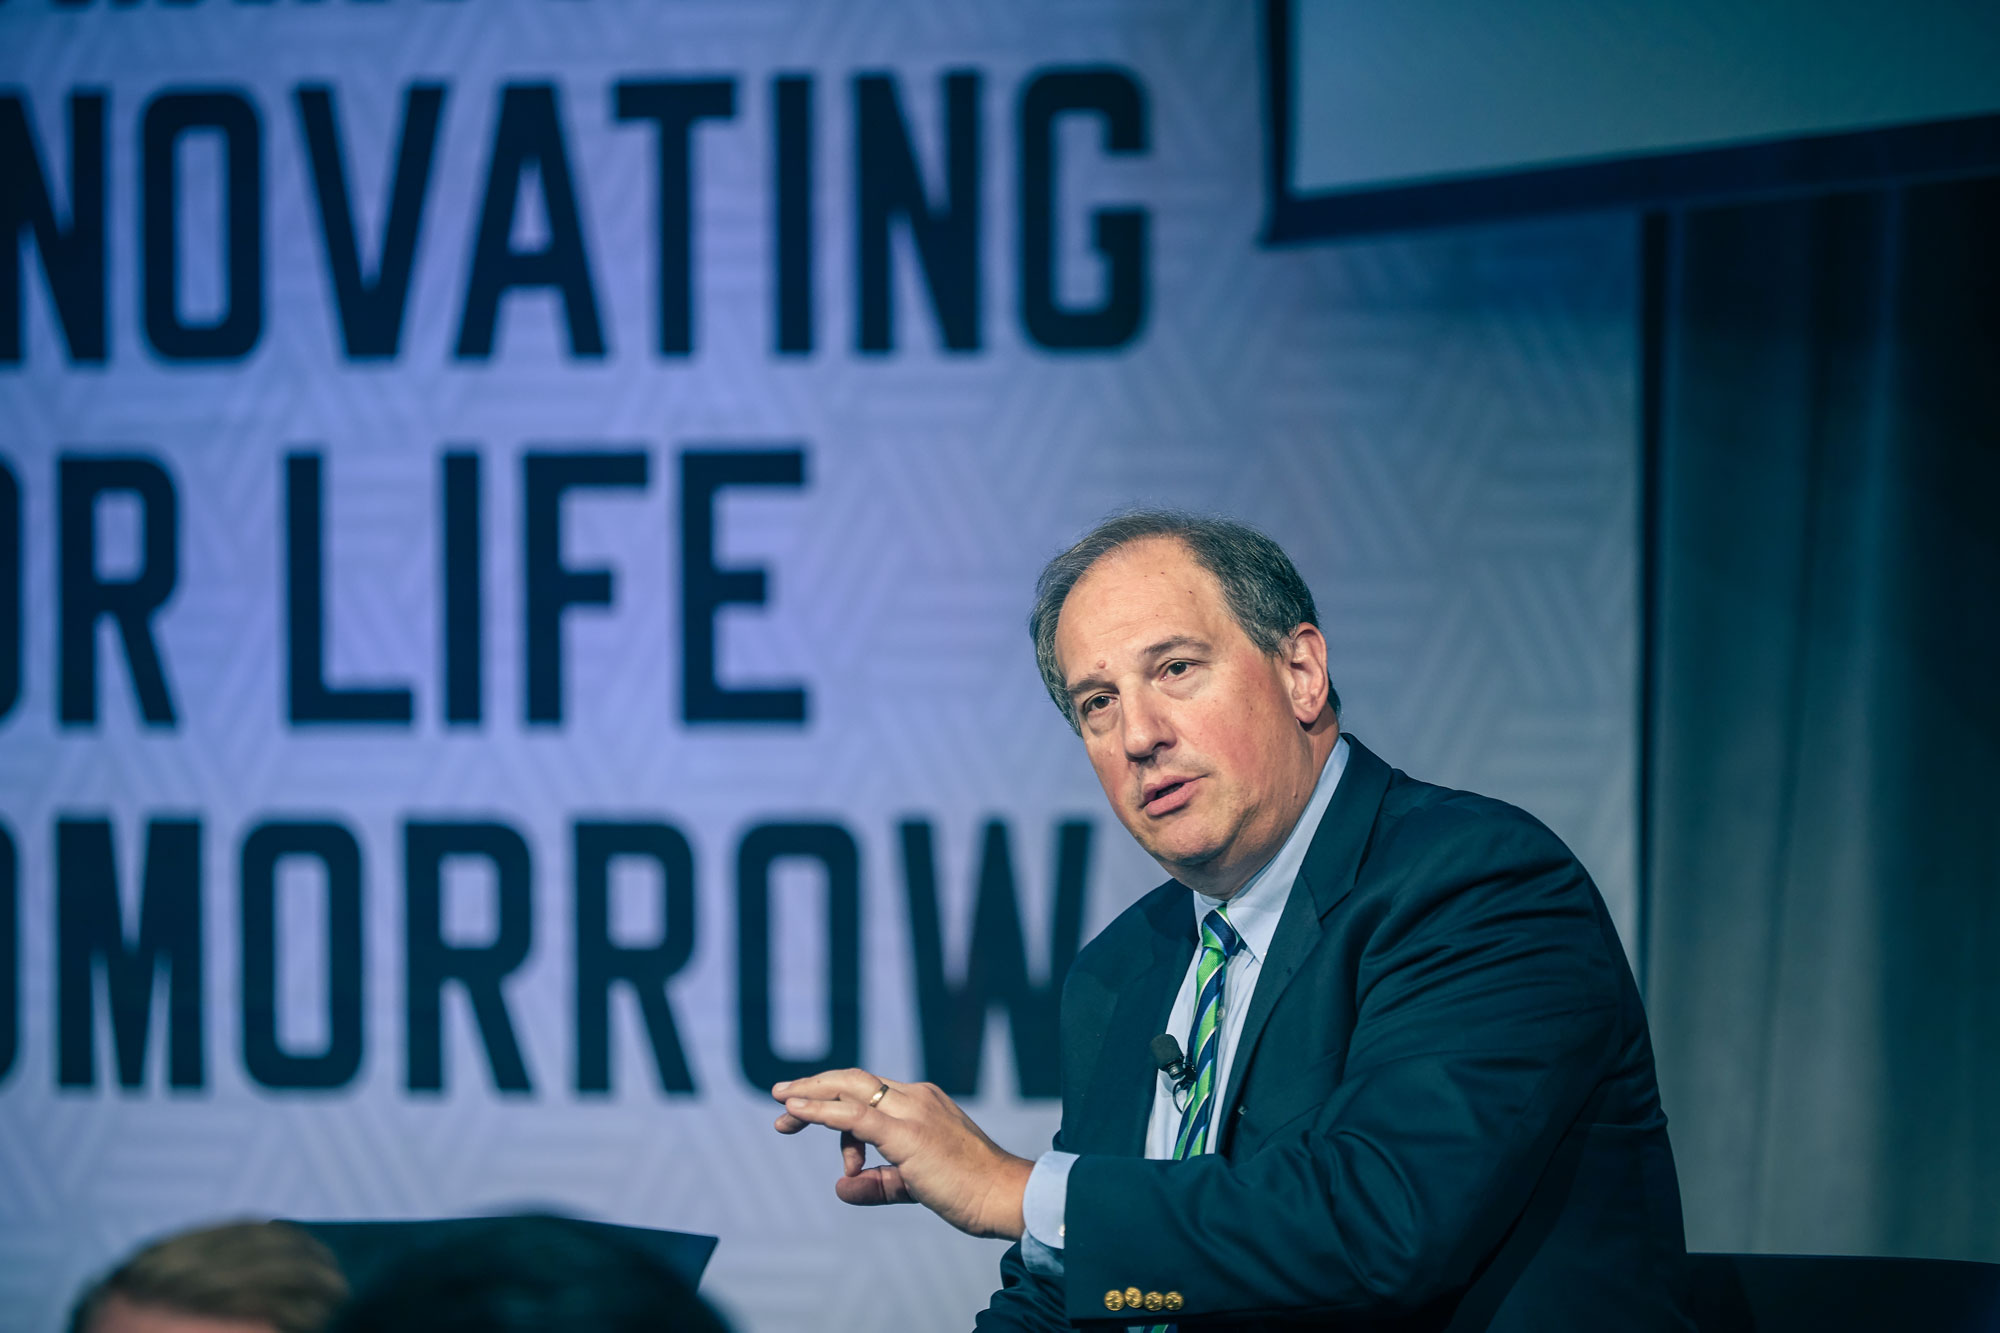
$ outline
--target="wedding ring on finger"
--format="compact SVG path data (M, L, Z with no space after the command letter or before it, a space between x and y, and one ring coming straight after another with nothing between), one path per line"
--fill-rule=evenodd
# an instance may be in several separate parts
M890 1086L884 1081L869 1099L867 1105L871 1108L878 1108L883 1098L891 1091Z

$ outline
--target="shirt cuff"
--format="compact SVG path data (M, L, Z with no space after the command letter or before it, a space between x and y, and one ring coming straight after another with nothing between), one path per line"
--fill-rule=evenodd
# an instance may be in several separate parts
M1062 1275L1068 1173L1077 1158L1076 1154L1052 1150L1042 1155L1031 1172L1023 1197L1024 1233L1022 1239L1023 1259L1030 1271L1043 1276Z

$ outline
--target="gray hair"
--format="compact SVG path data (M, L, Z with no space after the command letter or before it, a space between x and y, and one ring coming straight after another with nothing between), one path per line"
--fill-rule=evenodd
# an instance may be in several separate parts
M1217 579L1232 614L1249 639L1263 652L1273 655L1300 624L1319 624L1312 595L1289 558L1272 539L1244 522L1174 510L1154 509L1128 512L1108 518L1046 564L1037 579L1035 601L1027 623L1045 687L1074 732L1081 732L1054 650L1057 623L1067 597L1086 572L1102 558L1135 541L1159 536L1181 542L1197 563ZM1329 701L1337 717L1340 709L1338 693L1329 687Z

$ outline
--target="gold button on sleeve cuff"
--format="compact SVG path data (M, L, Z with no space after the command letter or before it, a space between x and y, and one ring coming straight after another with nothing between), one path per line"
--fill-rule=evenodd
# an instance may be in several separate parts
M1149 1311L1156 1312L1162 1309L1164 1304L1164 1299L1161 1293L1157 1291L1149 1291L1144 1294L1144 1307Z
M1168 1311L1178 1311L1182 1309L1184 1304L1182 1294L1177 1291L1168 1291L1163 1298L1163 1308Z
M1141 1308L1143 1301L1143 1292L1135 1286L1130 1286L1123 1293L1123 1299L1126 1307L1134 1309Z
M1114 1312L1120 1311L1125 1307L1124 1295L1120 1290L1114 1290L1107 1291L1104 1297L1104 1303L1107 1310Z

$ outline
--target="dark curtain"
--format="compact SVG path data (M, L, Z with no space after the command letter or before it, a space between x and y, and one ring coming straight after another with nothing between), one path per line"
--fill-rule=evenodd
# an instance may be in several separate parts
M1688 212L1665 224L1652 548L1648 790L1648 1001L1692 1249L1926 1255L2000 1261L2000 179Z

